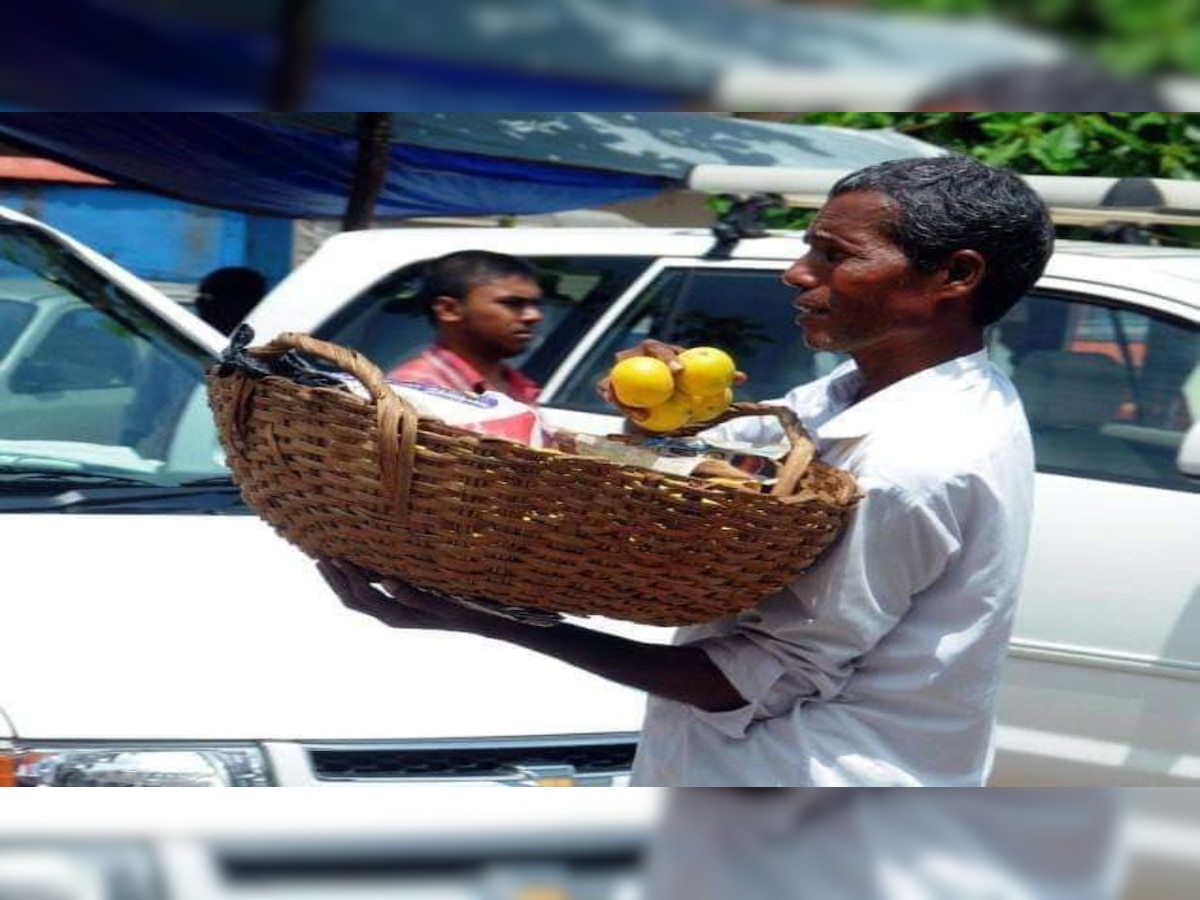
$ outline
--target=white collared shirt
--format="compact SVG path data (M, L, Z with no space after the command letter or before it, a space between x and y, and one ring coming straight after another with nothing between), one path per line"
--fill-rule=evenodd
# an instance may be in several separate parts
M740 615L678 630L674 643L701 646L748 702L741 708L716 714L652 695L632 776L635 785L694 786L978 786L990 769L994 703L1026 553L1033 494L1033 450L1024 411L1010 381L981 351L921 371L853 404L862 377L851 362L778 401L794 409L815 439L822 460L853 472L865 495L838 544L808 573ZM755 418L730 421L718 430L724 438L769 443L781 438L776 420Z

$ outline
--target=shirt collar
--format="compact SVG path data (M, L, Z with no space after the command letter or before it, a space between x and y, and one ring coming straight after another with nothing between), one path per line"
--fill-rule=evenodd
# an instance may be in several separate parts
M481 394L490 388L480 373L466 360L451 350L436 342L429 349L429 354L438 362L449 368L468 390ZM512 367L502 364L501 373L509 387L509 393L515 399L525 402L530 402L537 397L539 387L534 381Z
M852 361L831 372L827 386L827 394L831 407L840 410L815 430L821 439L844 439L861 437L869 433L883 421L911 410L911 403L931 392L960 389L978 380L990 364L986 349L955 358L913 374L856 403L852 399L862 384L862 375Z

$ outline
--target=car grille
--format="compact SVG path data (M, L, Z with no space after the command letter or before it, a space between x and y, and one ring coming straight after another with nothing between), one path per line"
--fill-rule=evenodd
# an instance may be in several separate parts
M565 781L584 786L603 786L628 776L637 744L634 735L599 739L592 738L541 740L536 739L388 744L314 745L307 748L312 769L316 779L334 781L410 780L419 781L489 781L534 786Z
M495 867L545 871L548 867L573 876L598 875L614 876L635 871L640 863L646 837L641 831L609 832L599 829L581 834L460 834L451 839L356 839L352 846L338 839L301 839L264 845L251 841L218 844L214 855L226 882L239 887L297 882L309 887L317 883L398 880L437 877L471 878Z

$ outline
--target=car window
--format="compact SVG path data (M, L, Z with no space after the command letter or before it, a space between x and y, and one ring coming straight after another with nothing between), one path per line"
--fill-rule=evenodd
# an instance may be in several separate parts
M594 387L612 365L614 354L649 337L684 346L716 346L730 353L750 379L737 390L737 399L774 400L796 386L827 373L844 358L841 354L817 353L805 346L795 322L794 289L782 284L777 269L669 268L661 273L606 332L571 375L553 401L554 406L597 413L612 412L596 394Z
M62 308L40 340L30 347L13 370L10 386L13 391L44 394L70 390L97 390L131 386L138 361L138 348L128 338L128 332L118 327L102 313L90 307Z
M1193 491L1198 485L1178 473L1175 460L1184 435L1200 412L1200 336L1195 325L1142 311L1074 297L1033 294L1022 301L993 329L989 346L993 359L1011 374L1029 416L1039 471Z
M542 306L544 319L534 343L522 354L509 362L537 381L544 381L587 330L654 259L650 257L525 257L536 267L544 295ZM396 270L349 303L317 331L319 337L360 351L387 372L431 342L435 330L416 301L420 281L414 265Z
M201 386L207 357L128 294L36 229L3 223L0 227L0 280L7 303L25 307L23 338L6 357L0 356L0 474L35 471L138 476L162 485L228 473L220 461L208 452L203 465L175 472L170 459L177 419ZM16 321L10 312L2 321Z

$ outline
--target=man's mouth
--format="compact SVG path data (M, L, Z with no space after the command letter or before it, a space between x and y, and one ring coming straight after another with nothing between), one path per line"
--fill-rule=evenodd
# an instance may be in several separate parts
M794 308L799 312L798 319L828 315L830 310L828 306L799 301L793 303Z

